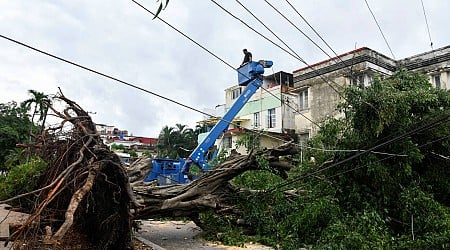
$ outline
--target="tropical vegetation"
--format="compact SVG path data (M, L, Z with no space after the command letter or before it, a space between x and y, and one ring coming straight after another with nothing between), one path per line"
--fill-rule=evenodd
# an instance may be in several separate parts
M450 91L431 87L427 76L402 70L390 77L375 79L371 86L363 88L351 87L345 93L346 102L339 106L345 117L339 119L331 118L323 122L317 135L308 141L308 148L303 148L303 155L288 159L295 165L286 181L274 176L261 178L261 173L246 173L245 178L239 177L233 183L242 187L265 190L246 197L237 196L239 207L245 211L245 223L255 229L251 232L244 232L234 226L236 218L218 218L209 213L203 214L204 220L216 226L210 237L234 244L251 240L256 240L280 249L312 248L317 249L450 249L450 155ZM253 236L243 238L244 234Z
M171 159L184 158L188 157L190 153L194 150L197 145L197 139L200 132L201 127L197 127L195 130L190 128L187 125L177 124L175 127L164 126L161 131L158 138L158 143L156 147L157 151L157 157L162 158L166 157Z

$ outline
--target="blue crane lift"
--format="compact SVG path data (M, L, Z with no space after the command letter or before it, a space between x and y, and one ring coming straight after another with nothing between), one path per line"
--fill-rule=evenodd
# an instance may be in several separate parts
M231 107L216 125L212 129L206 137L197 146L187 159L179 159L157 158L153 159L152 162L153 167L151 172L145 177L144 182L150 182L156 180L159 185L164 185L185 183L189 182L192 178L189 172L191 164L196 164L202 172L210 169L207 158L208 151L214 146L216 140L222 133L228 129L229 125L235 117L256 91L262 84L264 68L269 68L273 65L272 61L261 60L257 62L252 61L244 65L238 69L238 82L240 86L246 86L245 90L242 93L235 101Z

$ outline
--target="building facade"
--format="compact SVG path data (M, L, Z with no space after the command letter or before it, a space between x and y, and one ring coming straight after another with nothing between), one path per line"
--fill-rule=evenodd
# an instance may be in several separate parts
M245 155L246 149L242 147L237 147L237 143L245 134L247 129L258 131L263 131L258 139L261 147L272 148L284 143L284 141L295 129L295 118L294 111L297 106L295 94L289 93L293 86L293 79L292 74L281 71L264 77L262 87L254 94L237 115L229 126L228 130L224 132L223 136L216 141L216 145L219 149L229 151L234 150ZM231 108L234 102L241 94L245 87L237 85L225 90L225 105L219 105L222 115ZM219 120L221 116L210 118L201 121L200 123L211 127ZM207 133L199 135L199 141L203 140Z
M304 140L312 136L318 129L317 125L328 117L338 117L342 115L337 109L338 104L344 101L342 94L343 90L350 85L361 87L370 85L374 76L384 76L393 74L397 70L402 68L427 74L430 76L430 82L437 88L449 89L450 69L450 46L449 46L399 60L395 60L373 50L365 47L354 50L331 59L327 60L293 71L294 83L294 88L291 93L297 96L298 108L300 112L295 115L295 129L301 140Z

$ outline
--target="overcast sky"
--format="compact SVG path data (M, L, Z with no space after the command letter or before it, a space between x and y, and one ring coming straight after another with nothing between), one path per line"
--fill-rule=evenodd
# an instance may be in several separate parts
M237 73L232 69L160 21L155 19L132 1L120 0L62 0L0 0L0 34L115 77L200 110L225 103L224 90L237 83ZM32 89L49 94L54 94L61 88L66 97L75 101L88 111L96 113L91 115L95 122L126 129L134 135L156 137L164 125L173 126L177 123L186 124L193 128L203 115L154 96L56 60L4 39L0 37L0 103L29 99L28 90ZM291 72L305 65L261 37L227 14L209 0L171 0L168 7L159 16L230 64L237 67L243 59L242 48L252 51L254 60L267 59L274 61L273 72L271 68L266 73L282 71ZM359 47L369 47L387 56L392 57L368 9L364 0L289 0L339 55ZM421 0L367 0L379 23L397 60L431 50ZM277 34L287 44L310 65L329 58L262 0L241 0L241 2ZM450 0L423 0L427 16L434 48L450 45L450 33L448 29L450 22ZM217 0L221 5L278 44L283 45L234 0ZM312 32L284 0L269 0L274 6L330 54L334 55ZM140 0L151 12L157 9L156 0Z

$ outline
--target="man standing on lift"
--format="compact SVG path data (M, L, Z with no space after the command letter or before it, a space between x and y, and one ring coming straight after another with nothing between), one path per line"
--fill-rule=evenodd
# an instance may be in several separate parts
M245 56L244 57L243 61L240 66L241 67L245 64L252 61L252 53L248 51L246 50L248 49L243 49L243 52Z

